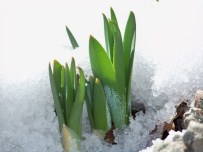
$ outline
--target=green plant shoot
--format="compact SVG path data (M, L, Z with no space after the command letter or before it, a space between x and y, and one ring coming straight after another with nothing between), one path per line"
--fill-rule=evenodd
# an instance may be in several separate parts
M59 129L62 135L62 141L65 152L70 151L73 139L77 141L77 145L79 145L79 140L81 139L82 127L82 115L83 107L85 92L85 77L83 72L81 68L78 67L79 74L77 76L76 72L75 61L73 57L71 63L70 69L67 63L66 62L65 66L61 65L58 61L54 60L53 67L53 73L52 70L50 63L49 66L49 73L51 88L54 100L55 107L57 116L58 116L59 125Z
M99 79L98 78L90 77L88 82L87 80L86 83L86 94L85 98L87 109L89 119L91 127L94 132L98 132L96 133L103 138L105 137L106 132L110 129L111 125L111 121L110 114L107 102L106 101L106 97L104 89Z
M112 120L116 128L120 128L124 125L129 125L129 119L131 112L131 80L132 70L134 58L135 45L136 31L136 25L134 13L131 11L126 25L124 36L123 39L120 31L115 13L111 7L110 13L111 11L111 19L107 19L107 18L103 13L104 25L104 31L106 46L106 51L102 46L93 36L90 36L89 43L89 53L91 66L94 76L100 80L105 92L106 98L112 118ZM94 114L92 117L94 118Z

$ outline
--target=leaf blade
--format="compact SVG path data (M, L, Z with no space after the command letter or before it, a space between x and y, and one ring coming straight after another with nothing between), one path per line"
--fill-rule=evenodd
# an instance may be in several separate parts
M111 18L112 22L113 20L118 26L118 23L117 18L114 11L112 7L110 8Z
M61 132L63 124L65 124L65 120L63 115L63 111L62 109L60 100L59 95L57 91L55 82L51 67L50 62L49 65L49 76L51 87L53 98L54 98L54 102L58 118L59 126L59 128L60 132Z
M66 113L66 119L67 125L69 120L71 110L74 102L74 89L72 85L71 84L71 75L69 67L67 63L66 62L65 69L65 79L66 95L65 107L66 111L65 109Z
M92 103L93 110L93 114L95 129L99 130L108 131L109 127L108 129L107 111L107 106L105 93L102 85L99 79L96 78L94 87L93 92L93 105Z
M123 95L125 95L125 74L124 57L123 46L121 34L118 26L115 22L113 23L114 27L114 42L113 57L114 57L113 61L114 61L113 63L115 70L116 79L117 83L117 88L118 88L117 90L122 98Z
M62 65L56 60L54 60L53 67L53 74L55 81L56 85L56 89L59 94L60 94L62 90L61 89L61 75Z
M105 38L106 48L108 55L111 60L112 63L113 61L113 53L112 55L113 51L112 53L113 47L113 42L114 44L113 40L114 42L113 37L113 36L110 29L110 25L106 16L103 14L104 26L104 32Z
M89 80L90 81L86 81L85 92L85 98L86 106L88 114L88 116L90 124L92 130L95 128L94 123L93 115L92 108L93 110L92 105L92 94L94 83L94 77L90 77Z
M71 82L71 86L73 89L73 95L75 98L76 91L77 81L76 74L76 70L75 61L73 57L71 61L70 72Z
M78 47L79 47L79 46L75 38L69 28L66 26L66 30L70 41L73 48L74 49Z
M115 86L115 70L108 56L101 45L94 37L90 36L89 43L89 53L91 66L94 76L100 79L101 81L107 85L111 86Z
M74 131L75 131L79 138L81 138L82 130L82 115L83 107L85 92L85 79L84 74L82 70L83 69L78 68L80 76L80 78L77 91L74 104L73 105L70 115L69 122L69 124L68 124L70 128Z
M124 55L125 67L126 83L127 84L128 84L129 72L128 73L129 69L130 59L130 55L132 51L133 47L132 49L132 44L134 44L135 38L133 38L136 32L136 26L135 17L133 12L130 12L130 13L126 26L125 30L123 43L124 51Z
M129 123L129 118L131 114L131 84L132 76L133 66L134 56L135 50L133 50L131 54L130 64L129 75L128 81L129 80L127 85L128 87L127 86L126 97L126 103L127 101L126 106L126 116L127 114L126 118L127 116L126 121L127 126Z

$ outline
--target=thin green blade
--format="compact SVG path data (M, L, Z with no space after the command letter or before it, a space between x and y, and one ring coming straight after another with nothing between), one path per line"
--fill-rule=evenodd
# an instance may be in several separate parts
M81 68L79 67L78 66L79 76L79 83L77 87L76 97L75 98L75 102L79 102L83 103L84 102L85 90L85 77L83 72Z
M111 6L110 10L111 16L111 20L114 21L118 26L118 22L114 11Z
M94 123L92 112L92 108L91 103L92 102L91 99L91 94L90 96L91 93L89 84L87 87L86 85L85 92L85 98L86 106L88 114L88 116L90 124L92 130L95 128Z
M50 63L49 64L49 76L51 87L53 97L56 110L58 118L59 124L59 128L60 132L61 132L63 124L65 124L65 121L63 116L63 112L60 102L61 104L60 100L59 95L56 88L56 85L53 74L52 75L52 71Z
M107 18L103 13L104 27L104 32L106 45L106 49L109 57L111 60L112 63L113 61L113 54L112 53L114 41L113 36L111 32L109 23Z
M65 78L65 68L62 64L61 66L61 83L60 81L61 85L61 90L60 95L61 99L62 107L64 111L64 118L66 123L67 123L66 118L66 107L65 109L66 101L66 93Z
M75 61L73 57L71 61L70 71L71 83L71 87L75 89L74 90L73 96L75 97L76 87L77 84L76 71Z
M81 138L82 130L81 132L82 126L82 115L83 107L85 92L85 79L83 71L79 68L78 68L80 76L79 82L77 90L76 98L71 111L69 120L69 124L68 124L71 129L75 131L79 138Z
M94 83L93 85L94 81L94 77L90 77L89 80L90 81L86 81L85 92L85 100L88 114L89 122L90 120L90 125L92 130L95 128L94 123L92 109L92 94Z
M61 67L61 85L62 91L64 89L65 85L65 68L62 64Z
M101 45L94 37L90 36L89 43L89 53L91 66L94 76L98 78L103 82L101 83L105 83L106 85L113 86L115 85L115 70L108 56L105 51Z
M130 81L128 81L127 94L126 92L127 97L126 102L127 100L126 109L127 113L126 124L129 124L129 118L131 114L131 86L132 74L133 66L134 56L135 50L133 50L131 54L129 72L129 76L128 80Z
M114 37L114 24L115 24L117 23L111 20L109 20L109 26L110 32L113 38L113 41L111 45L112 45L111 48L110 52L112 64L114 61L114 57L112 56L114 56L113 52L114 54L114 42L115 44L114 40L115 42Z
M122 40L121 34L119 29L116 23L114 23L114 47L113 51L114 62L113 62L115 70L116 76L116 80L118 85L117 88L121 97L125 95L125 73L124 60L124 56Z
M130 14L126 25L124 37L123 44L124 49L124 53L125 57L124 55L125 65L126 85L128 84L129 72L130 56L131 53L133 49L132 46L135 42L132 41L135 41L135 38L133 38L135 34L136 30L136 26L135 17L133 12L130 12Z
M107 106L105 93L102 85L100 81L96 77L96 79L93 91L93 114L95 129L99 130L108 131L109 127L108 129L107 114Z
M82 127L82 115L83 107L83 103L78 102L74 102L71 112L68 125L78 136L80 138L81 138L82 130L81 131Z
M56 60L54 60L53 67L53 74L55 81L56 85L56 89L58 93L59 94L60 94L62 90L61 87L61 75L62 65Z
M126 89L127 89L125 85L125 73L124 56L123 47L121 34L119 28L115 22L114 25L114 59L114 65L116 73L116 77L118 88L119 100L116 102L122 102L118 104L115 106L119 105L121 106L114 110L112 109L115 109L111 107L113 113L114 122L115 120L116 124L119 124L118 126L120 127L120 124L125 123L124 122L123 119L114 120L118 117L116 117L118 108L122 108L120 109L123 110L124 116L126 115L126 109L125 111L126 103Z
M78 44L72 33L66 25L66 30L69 37L69 39L73 48L74 49L80 46Z
M66 121L68 124L70 114L74 101L74 89L72 85L71 84L71 77L70 70L68 64L66 64L65 67L65 80L66 96L65 106L66 116Z
M89 77L90 87L91 91L93 91L93 89L95 82L95 78L92 76Z
M128 78L128 82L126 83L129 83L125 85L127 85L127 94L126 92L127 97L127 101L131 100L130 99L131 93L131 85L132 73L134 60L135 46L135 33L133 37L132 49L133 49L130 56L129 72L129 74L127 80Z

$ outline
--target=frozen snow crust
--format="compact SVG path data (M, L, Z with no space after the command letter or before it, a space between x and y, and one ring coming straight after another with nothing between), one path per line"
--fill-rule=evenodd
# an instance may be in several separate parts
M143 103L146 109L146 113L138 112L135 120L131 119L130 127L126 127L115 131L117 145L109 145L101 140L93 134L91 134L87 120L87 115L84 115L84 129L82 147L82 151L87 152L104 151L115 152L137 152L151 145L151 141L160 136L162 126L164 121L169 121L171 117L175 115L175 105L179 104L182 99L189 99L194 96L195 91L203 88L203 18L203 4L202 0L181 0L177 2L176 0L160 1L160 3L154 3L154 1L138 2L129 1L129 5L126 1L122 2L115 1L110 4L118 14L118 19L121 24L121 30L125 23L130 9L135 12L137 23L137 36L134 68L132 80L132 103ZM29 8L23 11L12 6L18 16L11 17L12 14L7 15L11 20L15 18L20 20L24 24L28 26L21 26L20 22L15 26L11 23L6 21L2 31L11 33L8 42L6 36L1 38L6 42L0 46L4 56L0 56L0 72L0 152L62 152L57 119L54 112L52 95L50 89L48 74L48 62L55 58L63 63L67 60L70 61L71 56L74 56L77 64L83 68L86 76L89 76L91 72L88 56L88 41L85 32L91 33L103 41L103 27L101 14L103 10L102 5L95 7L95 16L91 16L91 20L86 16L88 21L102 24L91 26L89 30L81 29L81 24L75 23L75 17L70 19L73 29L73 33L76 33L76 39L81 37L76 31L83 32L83 39L79 41L80 48L77 50L64 49L63 46L67 44L67 37L64 30L58 31L66 23L59 20L65 13L62 11L60 15L55 17L54 8L62 5L54 5L45 11L43 7L38 9L37 5L47 7L47 3L40 2L33 5L24 2L23 6L28 5ZM30 27L35 23L44 21L44 17L52 12L52 18L42 25L35 26L36 30L30 31ZM21 15L27 13L31 16L29 21L25 24L26 18ZM33 36L37 37L34 40L26 41ZM45 41L52 35L55 39ZM62 10L66 10L68 6L64 4ZM104 12L109 12L109 6L104 5L107 10ZM56 27L52 25L52 20L57 23ZM84 27L86 27L88 22L84 22ZM20 33L25 37L19 38ZM61 40L60 36L64 34L65 35ZM29 13L31 7L34 11ZM50 31L55 32L50 36ZM156 131L151 132L157 126ZM19 15L18 10L22 11ZM36 10L38 10L36 18ZM19 64L23 64L22 68ZM19 33L17 28L20 28Z

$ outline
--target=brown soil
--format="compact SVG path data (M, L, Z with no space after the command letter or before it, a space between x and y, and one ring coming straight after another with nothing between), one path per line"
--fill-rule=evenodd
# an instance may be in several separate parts
M188 112L189 107L187 105L187 100L186 102L182 102L179 106L176 107L176 115L172 120L172 121L168 123L169 122L165 122L164 125L163 131L161 139L163 140L167 138L166 137L170 134L169 133L170 130L179 131L183 131L181 130L186 129L186 127L184 121L184 115L187 110Z
M115 142L115 137L113 133L113 131L115 128L114 124L112 124L112 126L110 130L105 134L105 138L104 139L105 141L114 145L118 143Z

